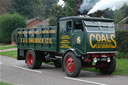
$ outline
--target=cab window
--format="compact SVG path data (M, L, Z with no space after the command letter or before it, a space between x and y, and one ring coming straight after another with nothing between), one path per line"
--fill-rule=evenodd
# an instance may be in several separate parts
M66 32L66 21L60 21L59 28L60 26L60 32Z
M72 30L73 27L72 26L72 21L67 21L67 32L73 31Z
M83 26L83 25L82 21L74 21L74 32L83 31L84 31Z

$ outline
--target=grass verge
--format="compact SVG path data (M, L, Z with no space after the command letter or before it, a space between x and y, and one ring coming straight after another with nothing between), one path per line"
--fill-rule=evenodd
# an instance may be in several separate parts
M117 66L115 71L114 74L123 75L128 75L128 59L117 59Z
M0 85L13 85L11 84L10 84L3 82L0 81Z
M14 45L2 45L4 46L0 46L0 50L3 50L12 48L16 48L18 46Z
M7 56L15 58L17 57L17 50L13 50L13 51L4 52L0 52L0 55L5 56Z

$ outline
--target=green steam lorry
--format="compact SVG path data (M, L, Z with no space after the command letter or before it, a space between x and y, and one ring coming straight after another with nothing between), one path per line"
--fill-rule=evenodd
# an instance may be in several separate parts
M88 68L90 67L94 67L100 70L101 73L106 74L112 74L112 73L115 69L116 65L116 61L115 56L117 52L116 50L117 44L115 40L115 33L114 24L113 20L106 18L86 17L75 16L72 16L68 17L63 17L58 19L58 22L56 27L52 26L39 28L22 28L18 29L17 43L18 49L18 55L17 59L20 60L25 60L26 63L29 69L35 69L41 67L42 62L46 62L47 63L51 61L53 61L55 66L59 68L60 67L62 67L67 75L71 77L75 77L78 76L82 67Z

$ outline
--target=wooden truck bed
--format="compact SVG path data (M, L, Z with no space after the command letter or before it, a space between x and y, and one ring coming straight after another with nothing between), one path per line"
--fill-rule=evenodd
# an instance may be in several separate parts
M57 50L57 45L56 40L57 42L56 35L56 29L58 28L54 27L46 27L42 28L20 28L18 29L17 44L18 48L23 49L31 49L43 51L53 51L53 52Z

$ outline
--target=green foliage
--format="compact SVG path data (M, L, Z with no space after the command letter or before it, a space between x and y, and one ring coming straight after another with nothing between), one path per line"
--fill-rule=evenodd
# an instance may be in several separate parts
M116 33L117 37L116 35L117 39L117 42L118 48L117 48L119 52L127 53L128 51L128 31L117 31Z
M0 81L0 85L13 85L11 84L10 84L3 82Z
M65 7L62 7L58 5L54 4L53 3L51 10L50 8L51 16L49 19L49 22L50 26L56 26L57 24L57 18L61 16L65 16L66 15L65 12Z
M51 9L53 4L58 4L56 3L60 0L41 0L42 2L42 3L44 10L44 17L47 18L53 14L49 13L52 11L49 9Z
M24 16L29 18L33 17L32 14L32 4L31 6L32 0L11 0L11 7L10 11L13 13L15 13L15 12L20 14Z
M49 25L52 26L56 26L57 24L57 18L53 16L53 17L48 18L51 19L49 21Z
M116 39L117 43L117 47L118 53L117 58L128 58L128 31L117 31L116 34L117 36L116 37L117 41Z
M113 18L114 14L115 13L111 10L106 10L103 16L106 18Z
M12 13L16 13L14 12L18 13L28 19L41 16L42 14L43 16L44 11L42 10L44 10L42 6L41 0L11 0L10 12Z
M119 59L128 59L128 53L118 52L118 55L116 57Z
M51 10L50 11L52 16L56 17L56 18L60 16L65 16L66 15L65 12L65 7L60 6L55 4L53 4Z
M23 17L18 14L6 14L0 17L0 42L5 43L10 43L11 39L11 34L13 31L14 30L18 28L22 28L26 27L26 22L24 18L25 17Z
M66 16L72 16L73 14L73 8L77 7L76 6L76 0L66 0L66 6L65 4L66 10Z
M73 14L72 9L70 7L66 7L66 16L72 16Z
M125 3L124 6L118 10L114 11L114 19L116 23L120 23L121 20L128 16L128 7Z
M41 1L43 0L31 0L32 2L32 11L33 9L32 13L33 17L45 18L43 17L45 13L43 6L43 3Z
M76 0L66 0L66 5L70 6L71 8L75 8L76 6Z
M51 15L50 10L52 8L52 4L57 4L58 0L11 0L11 3L9 11L10 9L10 13L16 13L14 12L18 13L28 19L34 18L35 17L46 18L50 16Z

